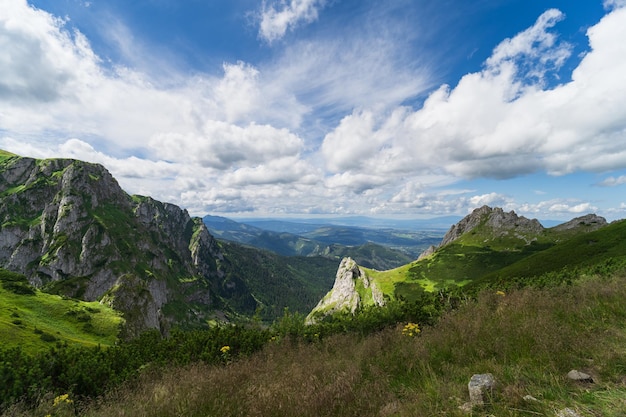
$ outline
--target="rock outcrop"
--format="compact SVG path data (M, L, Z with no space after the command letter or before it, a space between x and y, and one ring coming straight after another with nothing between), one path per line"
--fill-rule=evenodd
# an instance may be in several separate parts
M605 218L594 214L587 214L587 215L575 218L565 223L553 227L553 230L558 231L563 231L581 228L582 226L587 231L591 231L596 230L608 224Z
M522 216L518 216L514 211L505 212L500 207L492 208L488 206L483 206L476 209L456 224L451 227L442 240L440 247L448 244L460 238L462 235L471 231L479 226L483 226L492 230L497 235L503 235L512 232L516 233L521 236L527 234L540 234L545 230L537 219L528 219Z
M223 257L216 242L200 219L191 218L185 209L145 197L127 195L108 171L100 165L67 159L40 160L11 156L0 159L0 267L26 275L31 284L59 294L89 300L102 300L125 314L127 335L132 336L147 328L156 328L165 331L175 315L187 315L186 319L201 322L205 320L215 294L219 296L221 272L217 264Z
M333 287L329 292L317 305L311 312L307 318L307 323L311 323L325 316L334 314L340 312L348 312L353 314L361 306L365 304L371 304L379 306L383 306L385 301L382 293L375 283L356 262L349 257L342 259L338 269Z

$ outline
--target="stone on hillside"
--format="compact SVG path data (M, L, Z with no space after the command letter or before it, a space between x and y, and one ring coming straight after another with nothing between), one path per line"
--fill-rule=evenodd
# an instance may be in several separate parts
M484 374L474 374L471 378L468 387L470 399L470 403L476 405L480 405L484 404L486 397L491 395L495 386L495 379L493 375L489 373Z
M592 383L593 379L591 375L585 373L577 370L570 370L567 375L568 379L579 382L585 382Z
M559 417L582 417L579 413L574 410L570 408L566 408L557 412L556 416Z
M531 395L525 395L523 398L524 401L529 402L539 402L539 400Z

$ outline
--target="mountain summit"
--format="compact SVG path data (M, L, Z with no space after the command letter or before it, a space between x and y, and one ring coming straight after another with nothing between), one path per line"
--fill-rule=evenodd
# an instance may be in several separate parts
M480 226L490 229L493 236L501 236L513 233L518 236L527 235L535 235L543 232L544 228L537 219L530 220L523 216L518 216L514 211L506 212L500 207L492 208L486 205L472 211L472 212L450 228L442 240L440 247L459 239L463 234L468 233Z

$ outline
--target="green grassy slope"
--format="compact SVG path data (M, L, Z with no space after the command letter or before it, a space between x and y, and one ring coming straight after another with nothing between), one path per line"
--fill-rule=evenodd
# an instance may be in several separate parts
M7 348L19 346L28 351L33 351L50 348L56 341L89 346L103 345L110 346L116 342L122 319L118 313L107 307L96 302L83 302L41 292L28 286L23 276L0 269L0 331L2 347Z
M596 266L600 268L604 265L626 262L626 220L621 220L610 224L596 231L575 235L543 251L535 253L508 266L488 274L481 278L481 282L492 282L505 281L512 278L526 278L540 276L548 273L561 271L565 268L572 270L576 268L588 268Z
M618 264L626 261L626 221L619 221L590 232L584 228L576 230L567 230L547 229L536 236L495 235L487 228L480 226L462 236L457 240L439 249L433 254L423 259L389 271L377 271L366 269L367 274L375 280L381 290L391 298L411 299L422 290L431 291L461 287L471 284L475 287L487 285L505 284L507 280L516 280L558 272L564 269L585 268L596 266L600 268L607 263Z

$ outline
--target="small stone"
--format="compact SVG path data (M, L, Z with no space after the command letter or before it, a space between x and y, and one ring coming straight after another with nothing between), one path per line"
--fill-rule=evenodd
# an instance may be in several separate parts
M579 413L574 410L570 408L566 408L557 412L557 417L582 417Z
M472 376L468 385L469 394L470 398L470 402L475 405L480 405L484 404L485 394L490 395L495 385L495 380L492 374L488 373L486 374L476 374Z
M591 375L581 372L577 370L570 370L572 371L568 372L567 377L571 380L581 382L587 382L592 383L593 379Z
M470 414L472 413L472 410L474 406L474 404L470 402L465 402L464 404L458 407L463 413Z

